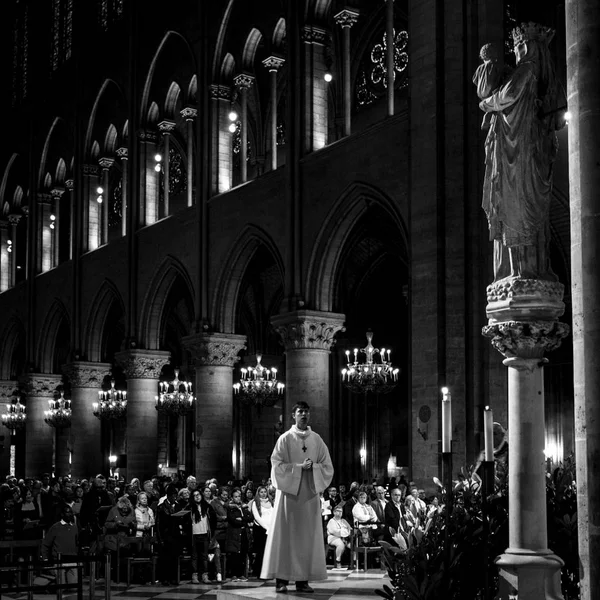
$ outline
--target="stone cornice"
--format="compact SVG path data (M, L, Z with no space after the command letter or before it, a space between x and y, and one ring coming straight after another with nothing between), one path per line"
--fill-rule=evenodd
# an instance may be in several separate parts
M100 167L96 165L88 164L84 164L83 167L83 174L89 176L99 176L100 174Z
M255 77L249 74L241 73L234 77L234 82L235 86L241 90L248 89L254 84Z
M143 129L138 131L138 138L140 141L147 142L156 143L158 138L156 132L149 130L148 130Z
M62 384L62 376L55 374L29 373L21 378L20 380L24 385L26 389L26 393L28 397L53 397L58 386Z
M197 109L192 107L184 107L180 112L181 117L188 121L195 119L197 116Z
M0 380L0 399L5 400L10 400L14 396L16 391L18 391L18 382L15 380Z
M212 365L233 367L239 360L238 354L241 350L246 348L246 337L234 334L212 333L203 333L187 336L182 338L182 343L192 356L196 367Z
M40 192L38 192L37 195L38 204L48 204L48 205L52 203L52 197L50 193Z
M285 59L278 56L272 55L262 61L262 63L269 71L273 71L277 72L280 67L285 63Z
M334 15L334 21L343 28L351 27L358 21L359 12L354 10L349 9L345 9Z
M126 350L115 354L115 359L122 367L127 379L152 379L159 380L162 367L169 362L170 353L165 351L151 350Z
M232 97L232 89L228 86L214 84L210 86L210 90L211 98L216 99L221 99L231 101Z
M56 200L60 200L60 199L63 195L65 192L65 188L57 186L58 187L54 187L50 192L50 195Z
M340 331L344 330L345 314L305 310L298 310L270 318L272 325L280 335L286 350L303 349L319 349L329 351L335 344L334 336Z
M313 43L323 45L325 45L327 41L327 33L324 29L314 26L306 25L303 29L301 34L301 38L303 42L308 43Z
M74 180L72 179L67 179L69 180L65 180L65 184L66 188L69 192L73 191L74 187Z
M110 374L112 366L110 363L106 363L82 361L76 361L62 366L63 373L68 377L72 388L95 388L100 389L105 377Z

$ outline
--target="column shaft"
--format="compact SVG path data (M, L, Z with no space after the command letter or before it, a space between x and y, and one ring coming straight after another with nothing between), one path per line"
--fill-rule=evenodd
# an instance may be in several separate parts
M350 49L350 26L343 26L343 67L344 71L343 84L344 114L344 135L348 137L351 133L351 72Z
M122 170L121 181L121 236L124 237L127 235L127 201L128 179L128 150L126 147L122 147L117 150L117 154L121 159L121 166Z
M247 181L247 99L248 87L243 86L241 90L241 131L240 164L241 182L244 183Z
M17 248L18 248L17 233L17 225L21 215L10 215L9 219L11 223L11 229L12 251L10 254L10 286L14 287L16 284Z
M163 182L163 196L164 212L163 216L165 217L169 216L169 175L170 137L170 133L164 133L164 154L163 163L164 167Z
M277 170L277 70L270 70L269 74L270 80L271 111L270 131L271 143L271 170Z
M193 203L193 189L194 185L193 160L193 148L194 126L194 122L191 118L186 120L187 128L187 170L186 174L187 178L187 206L191 207Z
M394 0L385 0L387 4L386 9L386 59L387 81L387 108L388 116L394 116L394 92L395 70L395 64L394 55L395 51L394 42Z
M5 221L0 221L0 293L8 290L10 286L11 272L10 258L13 251L8 252L8 246L7 242L8 238L8 223Z
M57 430L55 434L55 471L57 476L62 476L70 474L71 469L69 461L70 431L71 427L63 430Z
M93 414L92 404L98 400L98 392L100 388L101 380L96 387L72 387L71 403L72 415L71 433L73 451L71 469L74 478L90 477L98 473L107 474L108 465L103 464L103 457L101 439L101 423Z
M99 234L100 236L100 240L99 245L108 244L108 222L110 198L109 181L109 168L103 168L103 187L104 191L103 198L103 203L101 209L101 226Z

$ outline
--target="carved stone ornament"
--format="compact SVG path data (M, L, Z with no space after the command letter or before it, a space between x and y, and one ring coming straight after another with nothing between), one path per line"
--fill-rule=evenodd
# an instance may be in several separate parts
M242 73L234 77L234 85L240 89L249 89L253 84L255 79L254 76L248 74Z
M220 99L224 100L231 101L232 97L232 91L230 87L222 85L216 85L214 84L210 86L210 93L212 99Z
M238 362L240 358L238 354L241 350L246 349L246 337L234 334L212 333L203 333L187 336L182 338L182 342L185 348L189 350L196 367L212 365L217 366L227 366L232 367Z
M284 64L285 60L281 57L276 56L272 55L274 56L270 56L262 61L263 65L270 71L277 71Z
M68 378L72 388L100 388L105 377L110 374L112 365L109 363L105 363L81 361L76 361L62 366L63 372Z
M26 391L28 397L53 397L58 386L62 384L62 375L50 374L31 373L24 376L21 380L25 387Z
M18 225L19 222L22 217L22 215L16 214L9 214L7 218L11 225Z
M83 174L89 176L99 176L100 174L100 167L96 165L87 164L83 164Z
M175 122L171 120L164 120L159 123L158 124L158 128L160 132L164 134L172 132L175 128Z
M156 143L158 138L156 132L149 130L142 129L138 131L138 137L140 141L147 142Z
M74 180L72 179L67 179L69 180L65 180L65 184L66 188L69 192L73 191L74 187Z
M102 169L107 170L111 168L114 164L115 163L115 159L110 157L104 157L99 159L99 164Z
M334 21L343 28L347 27L351 27L357 22L359 14L357 11L352 10L348 9L345 9L334 15Z
M487 304L486 311L490 324L506 321L530 321L543 320L554 321L564 314L565 305L563 301L564 285L558 282L538 279L529 279L518 277L510 277L493 283L487 287Z
M5 231L9 230L8 229L9 222L7 220L1 219L0 220L0 230Z
M485 326L482 330L483 335L491 339L491 344L503 355L508 358L518 357L523 358L542 358L545 353L557 349L569 333L570 329L567 324L556 321L508 321Z
M38 203L38 204L43 205L51 205L52 201L52 196L48 193L39 192L37 195Z
M51 191L50 193L52 197L56 200L60 200L60 199L63 195L65 191L65 189L61 187L54 187Z
M197 109L192 107L184 107L180 112L181 117L187 121L195 119L197 116Z
M323 45L325 45L327 41L327 32L323 29L313 26L308 25L303 28L301 36L302 41L306 43L313 43Z
M0 398L4 401L10 401L15 394L18 390L18 382L14 380L0 380Z
M169 362L170 353L165 351L137 350L126 350L115 354L115 359L122 367L127 379L159 379L162 367Z
M301 349L317 349L329 351L335 344L334 336L340 331L344 330L345 315L336 313L304 310L299 310L271 318L271 323L282 339L286 350Z

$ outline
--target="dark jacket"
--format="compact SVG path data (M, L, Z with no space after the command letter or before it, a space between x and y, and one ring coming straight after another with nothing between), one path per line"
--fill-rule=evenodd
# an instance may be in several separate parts
M228 518L228 510L226 505L223 505L219 499L214 499L211 503L215 513L216 519L216 539L221 542L225 542L226 538L226 533L229 527Z
M240 553L242 549L242 540L243 536L247 536L247 528L253 521L253 517L247 507L242 505L230 503L227 508L228 527L226 535L226 552Z
M389 535L388 527L392 527L396 532L401 524L402 524L402 530L407 532L407 524L404 516L395 505L391 500L386 505L384 514L385 520L386 532L386 536Z

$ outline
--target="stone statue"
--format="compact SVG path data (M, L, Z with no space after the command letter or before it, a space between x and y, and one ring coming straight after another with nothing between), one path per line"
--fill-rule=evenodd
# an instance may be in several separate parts
M490 239L494 241L494 283L509 277L558 281L549 263L549 215L552 185L552 169L558 146L555 131L564 125L564 120L557 110L557 96L553 67L548 47L554 32L548 28L531 22L524 23L512 31L517 67L511 71L499 65L497 49L488 44L482 47L480 55L483 61L472 78L481 101L479 106L485 112L482 128L487 128L485 170L482 205L488 219Z

